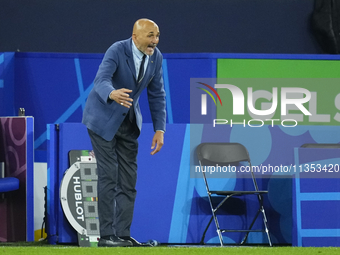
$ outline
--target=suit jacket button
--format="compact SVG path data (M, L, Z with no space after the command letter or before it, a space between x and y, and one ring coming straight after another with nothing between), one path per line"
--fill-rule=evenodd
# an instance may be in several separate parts
M126 116L126 113L121 114L124 116Z

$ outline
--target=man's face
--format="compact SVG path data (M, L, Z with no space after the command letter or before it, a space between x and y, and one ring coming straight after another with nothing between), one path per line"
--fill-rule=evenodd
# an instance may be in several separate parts
M142 52L145 54L150 56L153 55L155 49L159 41L159 38L160 34L158 26L156 24L149 22L146 23L146 24L133 34L133 38L137 48Z

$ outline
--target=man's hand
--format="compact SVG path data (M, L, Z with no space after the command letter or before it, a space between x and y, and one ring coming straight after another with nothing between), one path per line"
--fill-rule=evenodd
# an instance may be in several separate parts
M112 101L113 100L119 104L127 108L130 108L132 105L133 100L128 93L130 93L133 91L125 88L121 88L123 89L114 90L110 93L109 97Z
M152 143L151 149L154 150L151 153L151 155L153 155L160 151L164 143L164 132L160 131L156 131L153 138ZM155 147L156 145L156 149Z

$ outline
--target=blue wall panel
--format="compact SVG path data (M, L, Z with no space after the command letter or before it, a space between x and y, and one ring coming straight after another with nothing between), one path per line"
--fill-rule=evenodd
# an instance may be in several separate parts
M46 123L52 123L75 122L81 122L82 114L82 110L88 94L93 85L93 80L103 55L99 54L95 55L85 54L50 54L28 53L16 53L15 70L15 86L16 94L14 102L15 109L22 107L26 109L26 115L35 116L35 148L39 150L46 150Z
M131 235L143 242L151 239L155 239L163 243L167 243L173 217L173 213L180 214L181 212L174 212L176 189L180 177L178 169L180 168L182 157L182 151L184 144L184 138L186 130L186 124L176 124L168 125L165 137L165 144L160 152L154 155L150 155L151 149L151 143L154 132L151 124L144 124L143 132L139 138L138 171L137 190L137 195L135 207L134 218L131 229ZM180 189L186 189L183 185Z
M294 180L293 191L293 235L292 244L298 246L340 246L340 224L338 215L340 210L340 183L339 179L340 167L339 149L319 148L295 148L294 151L295 164L302 167ZM332 133L335 138L338 133L338 128L335 126ZM316 169L311 172L313 164ZM311 178L313 175L316 179Z
M0 116L13 116L17 114L17 110L16 112L13 104L15 99L14 95L14 90L15 86L14 82L15 72L15 68L14 64L15 60L14 54L13 52L7 53L0 52L0 108Z
M185 59L179 58L170 54L165 55L168 63L169 81L172 96L171 101L172 106L173 122L176 123L190 123L190 111L185 109L190 109L190 78L199 78L201 77L212 78L216 77L216 59L202 59L197 56L193 58L189 59Z

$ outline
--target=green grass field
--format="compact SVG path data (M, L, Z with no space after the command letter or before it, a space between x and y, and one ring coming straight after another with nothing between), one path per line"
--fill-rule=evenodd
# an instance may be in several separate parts
M325 255L340 254L340 248L334 247L324 247L320 248L304 247L252 247L248 246L242 247L233 247L229 246L225 247L181 246L165 246L141 248L105 248L68 246L52 245L30 244L29 245L25 244L20 245L16 244L0 244L0 254L14 254L37 255L61 254L66 255L111 255L115 254L130 255L154 255L158 254L165 255L223 255L227 254L234 255L279 255L283 254L292 255L304 255L323 254Z

